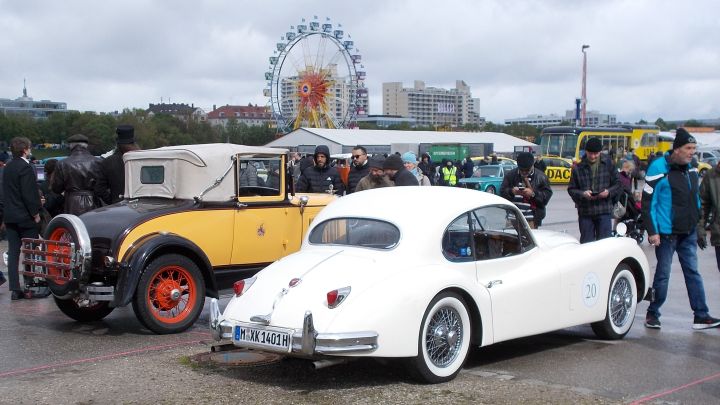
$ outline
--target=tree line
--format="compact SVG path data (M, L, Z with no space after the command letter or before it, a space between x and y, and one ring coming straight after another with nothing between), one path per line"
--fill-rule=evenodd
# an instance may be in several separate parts
M231 118L226 126L210 126L208 122L184 121L168 114L149 114L143 109L126 110L117 115L99 114L91 112L79 112L57 113L44 120L36 120L26 115L0 115L0 145L8 145L11 138L20 136L29 138L34 144L62 144L69 136L80 133L89 137L91 152L98 155L115 148L115 128L120 124L134 125L136 141L141 148L146 149L176 145L225 142L257 146L267 144L277 137L276 129L269 126L248 126ZM533 126L519 124L505 125L488 122L483 125L469 124L453 130L472 132L485 131L506 133L536 143L542 130ZM415 130L422 131L451 130L450 128L424 127L411 127L407 122L386 128L392 130ZM675 129L678 125L666 122L659 117L654 124L664 131ZM682 126L695 127L704 126L702 122L697 120L689 120ZM360 129L381 129L371 123L359 123ZM644 119L635 124L649 124ZM560 125L572 125L569 121Z
M226 127L218 126L213 127L206 122L184 121L168 114L149 114L143 109L126 110L117 115L99 114L91 112L73 112L52 114L45 120L36 120L27 115L0 114L0 144L8 145L10 140L15 137L25 137L31 140L34 145L43 144L62 144L71 135L82 134L88 137L91 152L97 155L113 149L116 143L115 128L121 124L134 125L136 141L141 148L146 149L177 145L226 142L249 145L264 145L276 138L276 130L268 126L248 126L231 118Z

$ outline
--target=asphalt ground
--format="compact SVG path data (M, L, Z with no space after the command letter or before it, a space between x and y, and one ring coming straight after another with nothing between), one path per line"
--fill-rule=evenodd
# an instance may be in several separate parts
M117 309L102 321L85 324L74 322L59 312L51 298L10 302L7 284L0 287L0 403L42 404L149 403L210 403L329 404L333 403L484 404L550 403L573 404L645 403L666 404L701 404L720 403L720 329L697 331L691 329L692 317L678 261L674 263L668 302L663 305L662 330L649 330L642 326L647 303L640 303L633 328L624 340L612 342L597 340L586 325L473 350L458 378L446 384L420 385L411 380L398 362L381 362L365 359L316 370L306 361L285 359L254 367L231 366L219 361L205 361L214 342L207 331L208 304L195 327L181 334L158 336L141 327L130 307ZM553 186L555 192L543 228L561 231L578 236L577 215L563 186ZM712 248L699 252L699 261L711 314L720 316L720 277ZM655 264L653 248L644 243L643 247L653 269ZM215 359L234 359L233 351L213 354ZM229 291L225 291L221 303L222 308L229 298ZM0 242L0 251L6 250L6 242Z

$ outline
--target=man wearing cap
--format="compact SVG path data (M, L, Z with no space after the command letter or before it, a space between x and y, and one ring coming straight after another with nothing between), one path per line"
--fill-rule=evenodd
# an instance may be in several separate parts
M58 162L51 184L51 188L56 194L65 193L64 213L76 215L80 215L95 208L94 188L101 173L101 164L100 159L92 155L88 150L88 138L81 134L76 134L67 139L71 153L68 157Z
M393 154L386 158L383 167L385 173L390 180L393 181L395 186L419 186L419 183L416 177L405 168L401 155Z
M368 157L366 148L358 145L352 149L352 162L350 166L350 170L348 176L348 183L347 194L350 194L355 191L360 180L368 175L370 168L368 164Z
M314 165L303 169L297 183L296 188L296 192L321 193L329 193L343 196L345 189L344 185L336 168L329 165L329 156L330 158L329 148L325 145L318 145L313 156L314 161Z
M546 214L546 207L553 193L546 175L541 170L534 168L534 156L529 152L520 152L517 156L517 161L518 167L505 174L500 190L500 195L504 198L516 204L521 208L525 206L529 206L529 210L532 214L532 218L531 227L538 228L541 224Z
M611 215L613 207L612 198L621 191L621 185L618 179L617 171L612 163L606 156L601 154L603 147L601 140L597 138L590 138L585 144L585 154L580 163L572 170L568 190L569 195L575 203L578 213L580 236L580 242L585 243L609 237L611 236Z
M677 253L684 277L691 308L694 314L693 329L698 330L720 326L720 320L709 315L702 277L697 268L697 242L704 248L704 238L698 239L696 227L699 221L701 205L698 188L698 171L691 164L696 148L696 140L683 128L679 128L676 133L672 151L654 160L648 168L643 189L642 202L643 221L647 230L649 243L654 246L657 262L653 283L655 298L648 307L645 323L646 328L660 329L660 307L666 301L673 254Z
M359 181L356 187L355 192L377 188L388 187L394 186L393 182L388 179L383 169L385 158L381 155L374 155L368 159L368 163L369 173Z
M130 125L119 125L116 130L117 138L116 142L117 146L111 155L101 161L101 173L95 186L95 196L105 204L113 204L122 200L125 186L125 178L123 156L126 152L139 150L138 146L135 142L134 131L134 127Z

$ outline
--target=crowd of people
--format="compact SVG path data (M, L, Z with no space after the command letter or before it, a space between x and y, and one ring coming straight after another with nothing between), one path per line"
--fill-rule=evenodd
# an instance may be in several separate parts
M134 127L127 125L117 126L117 147L108 158L94 157L88 150L89 139L83 134L71 135L66 141L70 150L69 156L62 160L50 159L44 164L45 180L38 183L36 173L31 161L31 141L23 137L13 138L10 142L11 157L2 168L0 192L0 215L8 243L8 279L0 271L0 286L8 281L12 301L33 297L47 296L47 294L33 295L25 288L21 286L18 268L22 238L38 238L51 218L62 213L78 215L104 205L121 201L125 182L122 155L127 151L139 149L134 139Z
M698 270L696 248L706 249L708 232L716 254L717 265L720 270L720 165L712 170L701 183L693 159L697 141L683 128L678 128L671 152L650 160L639 199L638 185L640 162L630 149L613 162L599 138L591 138L585 144L583 157L572 169L567 191L577 210L581 244L609 237L613 234L613 216L619 201L628 201L641 217L650 244L654 246L657 262L653 281L654 299L647 310L645 327L661 328L660 310L667 297L672 257L677 253L685 281L691 308L694 314L693 329L705 329L720 326L720 321L709 314L702 277ZM67 138L70 155L63 160L50 160L44 165L46 180L38 184L34 168L30 165L31 143L27 138L14 138L10 143L11 158L3 168L0 202L0 213L8 241L8 280L0 273L0 285L9 281L12 301L28 297L20 285L18 268L21 238L37 238L49 219L61 213L79 215L103 205L121 201L125 183L122 154L137 149L132 126L122 125L117 128L117 147L108 158L94 157L88 150L88 138L80 133ZM288 164L292 172L295 191L329 193L341 196L375 188L399 186L459 186L459 179L473 176L477 166L470 156L461 161L444 160L437 166L426 152L419 158L412 152L369 156L365 147L358 145L352 149L352 161L345 179L332 163L328 146L318 145L313 154L303 158L297 153L292 154ZM533 228L540 228L553 193L541 161L528 151L516 154L517 167L505 173L498 195L516 204ZM477 165L498 164L497 156L492 155L490 162L483 158Z

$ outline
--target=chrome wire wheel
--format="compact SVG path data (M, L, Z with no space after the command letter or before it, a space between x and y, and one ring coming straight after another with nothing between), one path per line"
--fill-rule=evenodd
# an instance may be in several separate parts
M467 305L461 296L453 292L440 292L430 303L426 310L418 332L418 356L409 359L410 371L418 380L427 383L437 383L450 381L459 373L468 355L471 338L471 323Z
M629 266L624 263L620 263L617 267L610 282L607 299L605 319L591 324L593 330L598 337L611 340L622 339L629 331L632 326L637 308L638 296L636 280Z
M627 278L623 277L617 279L612 288L609 307L612 324L616 326L616 327L621 328L627 323L630 316L634 298L632 289Z
M463 325L458 312L454 308L444 307L437 311L432 317L425 332L425 343L427 354L429 358L436 367L448 367L457 357L463 344Z

